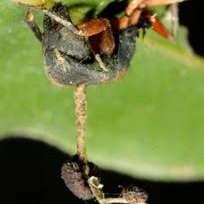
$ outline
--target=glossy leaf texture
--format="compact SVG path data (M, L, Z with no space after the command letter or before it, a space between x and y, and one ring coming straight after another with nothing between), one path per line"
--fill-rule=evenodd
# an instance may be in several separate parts
M204 153L203 149L204 139L204 127L203 123L204 115L204 59L197 57L191 50L186 40L186 32L185 28L179 28L175 42L169 42L149 30L144 39L137 40L135 56L131 63L130 69L123 79L118 81L99 86L91 86L87 88L88 100L87 147L89 159L101 167L128 174L135 177L159 180L197 180L204 179ZM75 122L73 98L73 87L66 90L56 87L46 78L43 68L41 46L29 29L24 21L26 8L5 0L1 0L0 5L0 79L0 137L4 138L10 135L23 135L35 139L44 141L72 154L76 151L75 136ZM69 6L74 4L83 5L81 9L86 11L93 7L98 13L111 1L91 0L69 0L63 2ZM35 11L37 22L42 26L42 14Z

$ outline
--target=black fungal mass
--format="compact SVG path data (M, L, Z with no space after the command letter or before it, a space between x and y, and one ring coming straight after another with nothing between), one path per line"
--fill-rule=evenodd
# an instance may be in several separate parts
M44 30L42 39L43 51L44 59L45 71L49 79L59 86L67 86L74 85L82 83L91 84L98 84L106 82L114 79L121 76L128 68L131 60L135 51L136 39L137 34L138 36L138 27L134 26L130 27L119 32L115 40L117 41L117 47L115 50L113 55L102 54L99 56L98 54L99 62L96 58L96 56L86 38L78 35L72 32L69 27L64 26L45 15L43 24ZM67 22L70 22L70 19L65 7L58 3L52 8L52 12L57 16L63 17Z

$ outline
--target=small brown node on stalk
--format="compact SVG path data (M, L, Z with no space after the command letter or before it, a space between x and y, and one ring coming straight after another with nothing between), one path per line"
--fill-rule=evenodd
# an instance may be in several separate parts
M122 194L121 192L121 197L123 198L128 202L133 204L142 203L146 203L146 202L148 198L148 196L146 192L141 189L137 187L128 187L130 188L123 189Z
M85 168L84 164L81 162L79 160L77 155L75 155L68 163L64 163L61 169L61 176L65 183L65 184L70 191L76 196L81 199L85 200L89 200L93 198L95 198L94 197L90 188L87 182L87 179L91 176L99 176L99 172L98 168L93 164L94 163L88 162L89 170L89 175L85 175L85 171L84 173Z

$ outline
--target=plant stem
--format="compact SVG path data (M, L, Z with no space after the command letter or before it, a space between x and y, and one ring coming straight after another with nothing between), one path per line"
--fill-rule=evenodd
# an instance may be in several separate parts
M74 94L75 110L76 118L76 122L77 140L77 153L80 161L84 163L87 167L88 160L87 162L86 145L86 136L85 129L87 114L87 103L86 94L85 90L86 86L85 84L79 84L78 86L77 84Z

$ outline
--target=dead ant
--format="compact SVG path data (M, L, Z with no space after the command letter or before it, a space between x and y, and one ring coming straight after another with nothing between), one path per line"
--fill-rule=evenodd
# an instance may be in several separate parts
M108 200L104 197L102 186L98 177L94 175L87 159L85 140L85 129L87 105L85 87L90 84L100 84L117 78L124 74L128 68L135 51L136 41L139 29L145 29L151 27L158 33L171 41L172 36L155 15L146 8L150 6L166 5L184 1L182 0L130 0L125 10L125 14L120 18L111 19L103 18L97 18L90 21L81 23L77 25L73 25L65 7L60 3L55 3L50 10L43 8L43 6L33 6L33 8L41 11L45 14L43 24L44 31L42 33L36 23L30 9L29 8L26 17L26 22L42 45L43 51L45 71L49 79L56 84L63 87L74 85L76 86L75 97L77 136L77 159L64 165L62 169L62 176L66 184L74 194L83 199L90 199L94 195L101 204L114 203L122 202L123 203L136 203L145 204L147 197L135 190L129 190L123 191L123 196L118 200L113 198ZM32 7L30 4L26 6ZM79 185L82 189L78 189Z
M131 0L127 6L124 16L118 19L97 18L85 23L81 23L75 26L73 25L65 7L60 3L55 3L51 10L41 9L46 15L43 22L44 32L42 33L35 22L32 14L29 8L26 17L26 21L38 39L42 43L43 49L45 71L48 77L56 84L63 87L80 84L99 84L120 77L127 69L135 51L136 37L140 28L152 27L158 33L168 39L172 39L172 35L168 31L161 23L156 16L146 9L147 6L155 6L159 4L168 4L181 0ZM145 21L147 23L141 23Z

